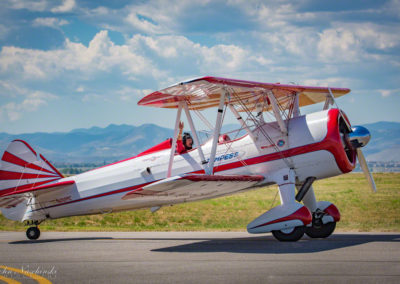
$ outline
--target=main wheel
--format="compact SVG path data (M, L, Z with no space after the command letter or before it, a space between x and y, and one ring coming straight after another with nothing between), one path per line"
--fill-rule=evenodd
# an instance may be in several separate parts
M336 227L336 222L329 222L331 223L323 224L317 227L315 226L310 227L306 227L305 232L309 237L314 238L326 238L330 236L332 234Z
M39 238L40 234L40 232L39 228L35 227L31 227L29 228L28 228L26 232L26 236L31 240L35 240Z
M273 236L278 240L282 242L293 242L297 241L302 238L305 232L305 227L303 226L299 227L296 227L288 229L272 231Z

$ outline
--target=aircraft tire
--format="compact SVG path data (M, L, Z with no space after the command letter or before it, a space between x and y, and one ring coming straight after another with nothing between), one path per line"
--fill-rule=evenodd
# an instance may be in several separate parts
M305 232L310 238L326 238L330 236L332 234L336 227L336 222L331 222L329 223L321 225L323 226L317 227L306 227Z
M302 238L305 232L305 227L303 226L299 227L296 227L291 230L280 230L272 231L273 236L278 240L282 242L293 242L297 241Z
M27 229L26 234L27 238L31 240L35 240L39 238L40 234L40 232L39 228L35 227L31 227Z

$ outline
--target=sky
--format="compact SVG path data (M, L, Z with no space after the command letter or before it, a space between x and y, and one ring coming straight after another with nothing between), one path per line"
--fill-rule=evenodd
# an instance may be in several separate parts
M0 131L14 134L36 132L62 132L77 128L104 127L110 124L123 124L138 125L152 123L172 129L176 111L137 106L137 102L145 95L175 83L206 75L272 83L283 83L350 88L353 92L337 100L338 105L345 111L353 124L365 124L380 121L400 121L400 0L378 1L363 0L345 1L284 0L268 1L247 0L209 1L190 0L154 1L25 0L2 0L0 8ZM320 105L307 110L314 111L322 109Z

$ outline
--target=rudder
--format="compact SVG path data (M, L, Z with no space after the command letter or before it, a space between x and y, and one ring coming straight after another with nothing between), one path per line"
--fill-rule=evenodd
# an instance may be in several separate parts
M1 160L0 171L0 196L18 190L28 189L53 182L63 178L63 175L40 154L38 155L29 144L22 140L14 140L9 145L3 155Z

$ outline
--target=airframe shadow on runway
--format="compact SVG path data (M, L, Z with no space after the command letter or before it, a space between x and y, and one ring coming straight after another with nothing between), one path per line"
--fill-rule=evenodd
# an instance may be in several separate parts
M376 234L372 235L368 234L336 234L327 239L314 239L306 238L297 242L278 242L271 236L234 239L216 239L193 243L152 250L158 252L178 252L183 253L208 252L249 253L261 254L268 253L282 254L305 253L311 253L331 250L354 246L372 242L400 242L400 234Z
M14 241L8 243L10 244L38 244L42 243L59 242L77 241L98 240L111 240L114 238L110 237L81 237L77 238L66 238L48 239L34 240L30 240Z
M151 250L154 252L206 253L215 252L242 253L251 253L258 254L273 253L277 254L298 253L310 253L333 250L373 242L400 242L400 234L366 234L335 234L326 239L312 239L304 237L301 241L295 242L278 242L270 235L259 237L237 238L143 238L123 238L101 237L92 237L45 239L34 241L30 241L26 240L9 242L9 244L27 245L32 244L53 242L86 241L112 240L121 241L139 241L143 240L148 241L180 241L184 242L193 241L189 244L177 245Z

